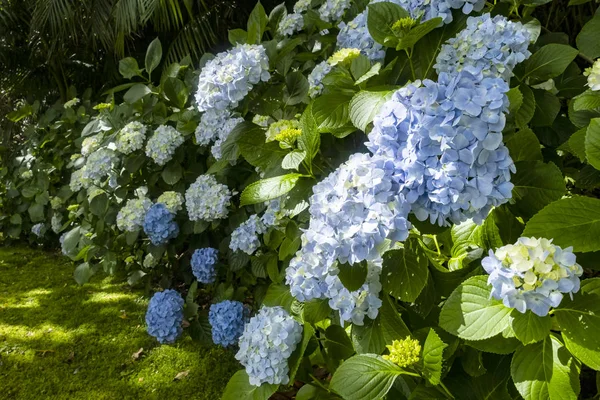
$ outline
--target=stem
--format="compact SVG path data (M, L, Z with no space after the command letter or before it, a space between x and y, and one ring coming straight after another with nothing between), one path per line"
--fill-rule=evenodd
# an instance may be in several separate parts
M444 384L440 380L440 385L447 396L449 396L449 398L454 399L454 397Z
M405 49L406 54L407 54L411 71L413 81L417 80L416 79L416 76L413 63L412 60L412 51L409 53L408 49Z

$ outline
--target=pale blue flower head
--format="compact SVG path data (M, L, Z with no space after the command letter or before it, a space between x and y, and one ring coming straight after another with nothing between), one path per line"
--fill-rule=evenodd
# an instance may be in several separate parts
M373 62L382 61L385 57L385 51L382 45L374 41L369 32L367 25L367 18L368 10L366 10L359 14L351 21L347 23L343 22L339 24L340 30L337 37L337 49L350 48L354 48L358 49Z
M173 127L165 125L161 125L155 130L153 135L151 136L146 145L146 155L151 158L152 158L155 163L162 166L171 160L176 150L185 140L182 134Z
M157 339L161 343L171 343L175 342L182 332L183 313L184 301L180 294L176 291L168 289L162 292L156 292L151 299L147 310L146 317L147 330L149 334Z
M251 256L261 245L258 235L266 232L266 227L259 217L255 214L253 214L244 222L232 232L230 244L229 246L232 251L242 251Z
M153 204L149 199L141 197L143 198L129 199L125 205L121 209L117 215L116 221L118 229L122 231L131 232L135 231L142 227L147 212Z
M212 339L214 344L225 347L229 347L235 345L244 331L244 326L249 318L249 311L241 302L226 300L210 306L209 317L209 322L211 326Z
M228 110L218 110L210 109L203 114L200 123L195 132L196 140L199 145L205 146L214 143L211 149L212 154L217 160L221 159L221 146L236 126L245 120Z
M81 170L81 178L85 181L98 182L109 175L119 161L117 154L112 150L107 147L103 147L91 153L87 159L85 165Z
M319 14L321 19L327 22L336 22L341 20L345 12L351 5L351 0L325 0L319 9Z
M245 368L251 385L258 386L264 383L285 385L289 383L289 371L288 360L302 338L302 326L281 307L264 307L245 325L243 333L239 340L239 350L235 356Z
M35 236L39 237L43 237L46 231L46 225L43 223L38 223L34 225L33 225L31 229L31 231Z
M191 221L196 221L203 220L209 222L219 219L226 218L229 212L228 208L231 204L232 193L226 185L219 184L213 175L207 174L199 176L195 182L189 187L185 194L186 202L186 208Z
M297 32L299 32L303 29L304 23L302 14L296 13L291 13L293 14L288 14L281 19L278 25L278 29L277 31L280 35L285 36L290 36Z
M124 126L118 134L117 139L115 143L117 151L123 154L129 154L135 151L142 149L146 138L147 127L138 121L133 121Z
M308 77L309 87L309 96L313 98L322 93L324 86L322 82L324 77L332 70L332 66L326 61L322 61L321 63L317 64L311 72Z

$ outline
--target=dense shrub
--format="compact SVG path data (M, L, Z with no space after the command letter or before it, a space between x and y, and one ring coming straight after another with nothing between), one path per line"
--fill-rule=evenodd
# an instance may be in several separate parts
M148 315L149 332L168 343L184 331L194 338L232 347L245 368L231 379L223 398L268 398L279 389L297 391L296 398L392 399L411 398L576 398L590 384L588 371L600 369L600 341L593 332L598 326L600 281L595 277L600 233L600 104L597 38L600 33L600 16L590 17L576 38L577 50L561 35L544 30L532 15L536 3L486 4L482 1L300 1L288 12L282 4L268 14L258 3L245 29L230 30L231 49L204 59L198 70L186 59L163 67L161 81L151 82L151 72L161 65L162 51L158 39L149 46L143 68L132 57L120 61L120 72L130 82L113 89L93 113L84 107L71 124L53 128L82 134L51 142L64 163L56 167L57 178L27 194L23 169L5 167L5 186L20 207L3 206L5 231L14 238L35 222L56 226L63 252L79 263L74 276L82 284L99 270L127 269L130 284L141 282L167 290L154 295ZM37 225L30 240L58 239ZM178 293L175 306L157 300ZM35 154L24 159L39 165ZM56 209L65 224L55 223Z

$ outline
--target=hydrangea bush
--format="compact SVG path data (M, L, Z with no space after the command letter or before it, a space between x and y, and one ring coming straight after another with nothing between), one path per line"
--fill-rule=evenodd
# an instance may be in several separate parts
M146 318L148 332L162 343L172 343L182 335L232 349L243 368L233 376L222 399L268 399L279 390L297 399L546 398L592 398L600 363L598 255L600 251L600 80L599 14L587 13L580 33L572 39L548 30L536 19L539 2L514 2L391 0L300 0L288 9L283 4L268 12L258 3L246 27L230 30L231 47L194 65L189 58L166 65L158 39L149 46L143 66L131 57L120 61L120 72L129 82L114 89L93 108L88 95L76 113L74 101L45 118L60 116L60 122L40 126L53 148L52 162L34 141L1 170L0 225L5 236L28 236L32 242L60 244L63 254L78 262L74 278L83 285L94 273L126 271L129 284L155 289Z

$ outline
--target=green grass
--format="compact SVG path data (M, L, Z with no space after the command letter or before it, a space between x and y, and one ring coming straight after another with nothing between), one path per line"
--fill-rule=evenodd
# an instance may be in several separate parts
M176 344L161 346L145 332L144 317L148 299L139 291L133 290L121 280L96 276L90 283L80 287L72 280L73 266L61 256L22 248L0 248L0 399L167 399L219 399L228 379L240 366L233 357L233 352L214 347L204 347L194 342L185 334ZM141 347L144 351L136 361L132 357ZM177 374L185 371L188 375L175 381Z

